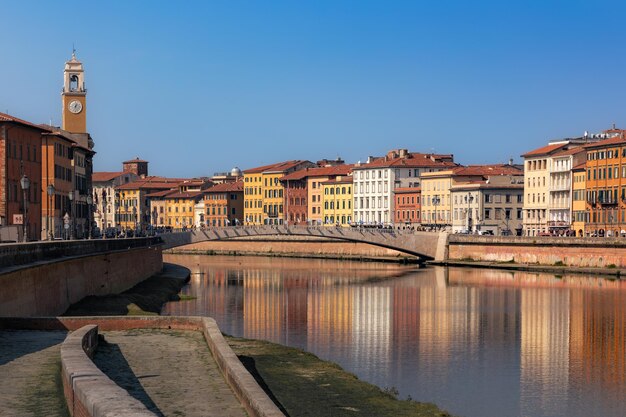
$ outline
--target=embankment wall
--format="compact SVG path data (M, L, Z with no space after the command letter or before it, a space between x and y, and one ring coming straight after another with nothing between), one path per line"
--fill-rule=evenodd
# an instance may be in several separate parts
M450 235L448 243L448 261L474 261L504 263L554 265L585 268L626 268L626 239L594 238L564 238L542 237L502 237Z
M161 246L155 245L108 252L95 255L69 257L23 265L11 268L4 268L0 273L0 317L18 316L27 317L60 315L72 304L89 295L104 295L123 292L156 273L161 271L163 266Z

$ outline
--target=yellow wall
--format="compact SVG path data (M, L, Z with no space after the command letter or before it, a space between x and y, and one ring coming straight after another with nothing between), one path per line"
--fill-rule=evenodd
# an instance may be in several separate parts
M452 171L439 171L441 172L425 173L421 173L421 193L422 197L421 208L421 215L422 223L431 225L436 224L439 226L452 225L451 214L451 197L450 190L452 183ZM434 196L439 199L439 203L434 205L433 201Z
M194 223L194 207L196 203L196 198L165 198L166 225L176 229L185 227L191 227Z
M244 174L244 224L259 225L263 224L263 183L262 181L263 173L255 173L251 174Z
M324 218L322 213L323 207L323 188L322 183L331 179L327 176L318 176L316 177L311 177L307 179L307 212L308 218L311 223L323 223Z
M548 156L545 155L536 157L525 158L524 183L524 233L527 236L535 236L539 234L548 232L548 225L549 183L549 172L548 168L549 160Z
M282 224L284 219L284 210L283 206L284 202L284 188L279 179L285 175L282 171L279 173L263 173L263 210L264 214L263 219L267 219L269 224Z
M338 224L348 227L352 219L353 212L352 208L353 200L353 183L332 183L330 184L322 184L322 221L325 226L334 226Z
M139 189L127 189L119 192L119 207L116 209L120 219L119 224L123 229L136 229L136 223L139 223L141 219L141 194ZM136 211L132 211L134 207Z

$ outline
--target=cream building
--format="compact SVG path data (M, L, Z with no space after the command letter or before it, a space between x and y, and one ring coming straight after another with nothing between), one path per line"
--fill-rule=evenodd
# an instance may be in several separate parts
M422 174L427 173L441 171L457 166L453 161L453 155L411 153L404 149L390 151L383 157L369 157L366 164L357 163L353 168L354 222L361 224L391 225L393 221L394 205L394 188L419 187Z

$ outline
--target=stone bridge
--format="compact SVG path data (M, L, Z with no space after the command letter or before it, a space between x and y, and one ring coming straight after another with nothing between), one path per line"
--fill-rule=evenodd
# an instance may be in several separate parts
M188 231L168 233L160 235L164 242L164 249L207 241L214 241L245 238L260 236L301 236L331 239L370 244L417 256L425 260L445 261L447 242L447 233L421 232L416 231L372 228L353 228L290 226L280 225L278 226L246 226L198 229Z

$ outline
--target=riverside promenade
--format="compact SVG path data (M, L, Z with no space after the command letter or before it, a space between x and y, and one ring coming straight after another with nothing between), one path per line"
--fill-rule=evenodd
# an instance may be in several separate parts
M201 332L172 330L135 329L131 330L102 332L105 342L101 341L93 362L119 386L125 389L157 416L174 416L183 415L191 417L210 416L234 417L248 415L225 380L209 350ZM64 417L70 415L65 404L61 379L60 346L68 333L63 331L0 330L0 416L37 416Z

